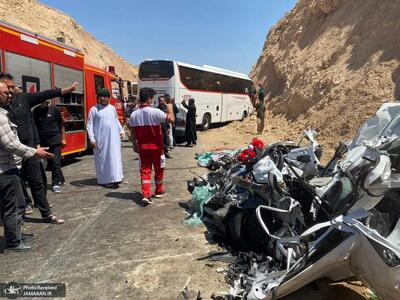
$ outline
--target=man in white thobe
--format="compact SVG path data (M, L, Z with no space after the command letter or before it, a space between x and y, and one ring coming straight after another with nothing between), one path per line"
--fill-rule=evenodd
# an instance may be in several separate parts
M113 188L118 188L119 184L123 179L123 174L121 156L121 139L123 135L123 130L119 121L115 107L109 103L110 93L107 88L100 88L97 93L97 104L90 109L88 119L87 130L91 144L94 149L94 156L97 180L98 184Z

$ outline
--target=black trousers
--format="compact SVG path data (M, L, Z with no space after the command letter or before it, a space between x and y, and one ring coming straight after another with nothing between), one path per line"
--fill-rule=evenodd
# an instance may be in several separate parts
M172 127L173 135L173 145L175 148L176 144L176 127L174 123Z
M28 182L31 192L33 200L40 211L43 218L48 217L51 213L51 212L47 198L47 180L45 180L45 173L42 165L38 158L33 157L23 162L21 171L23 180ZM31 205L33 204L28 202L27 205Z
M6 174L9 175L17 176L18 179L20 184L23 197L17 197L17 214L22 215L22 220L24 221L25 210L27 201L31 201L28 193L26 185L23 179L22 178L20 170L16 168L7 171Z
M168 155L169 151L169 141L168 128L165 127L165 125L162 125L162 129L163 143L163 147L164 153Z
M54 145L50 146L48 152L50 152L54 155L54 159L50 160L48 160L48 168L52 173L52 186L57 185L59 185L65 182L65 179L62 171L61 164L62 159L61 152L61 146L59 143L58 145Z
M23 180L21 174L19 174L21 185L25 200L24 203L25 206L26 204L27 203L32 203L32 201L29 195L25 181Z
M0 174L0 209L1 215L3 219L4 225L4 233L5 239L7 246L18 246L21 241L21 227L23 215L23 211L25 204L25 200L18 175L14 175L13 172L18 173L17 169L10 172Z

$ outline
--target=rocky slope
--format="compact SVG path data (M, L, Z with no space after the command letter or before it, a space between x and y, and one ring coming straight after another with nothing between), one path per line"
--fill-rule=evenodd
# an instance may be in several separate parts
M110 47L99 41L89 33L87 32L69 16L55 9L46 6L35 0L0 0L0 19L4 21L39 34L51 39L55 39L58 37L64 37L67 45L80 49L86 57L86 62L93 65L103 68L109 65L114 65L116 69L117 74L125 79L136 81L137 73L137 68L129 63L113 51Z
M306 127L312 127L320 132L319 140L328 148L336 146L337 142L353 137L361 123L369 116L374 113L383 102L400 99L400 17L400 1L386 0L299 0L294 9L275 25L269 32L261 55L250 74L256 82L260 81L268 92L270 116L267 122L269 130L278 132L282 130L287 137L294 138ZM271 125L280 123L280 128Z

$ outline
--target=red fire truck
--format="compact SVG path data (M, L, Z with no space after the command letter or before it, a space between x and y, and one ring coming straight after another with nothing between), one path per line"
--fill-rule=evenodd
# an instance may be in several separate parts
M96 104L96 92L98 88L105 87L112 91L111 103L116 107L121 124L125 122L124 109L123 81L116 76L112 68L105 70L85 64L83 54L77 49L67 46L63 43L54 41L6 23L0 21L0 70L12 74L15 78L15 82L22 86L24 92L33 92L58 87L66 87L76 80L80 83L78 89L72 94L53 99L52 103L60 108L65 124L67 145L63 150L63 155L81 152L88 148L86 128L87 115L91 107Z

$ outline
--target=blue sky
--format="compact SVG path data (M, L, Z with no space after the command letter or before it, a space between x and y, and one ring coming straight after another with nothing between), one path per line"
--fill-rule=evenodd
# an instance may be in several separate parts
M133 64L137 65L146 58L157 59L171 59L198 65L207 64L248 74L260 55L266 36L270 28L295 5L296 0L146 0L139 1L133 0L116 0L112 1L98 0L40 0L45 4L58 9L68 14L98 39L110 46L119 54Z

